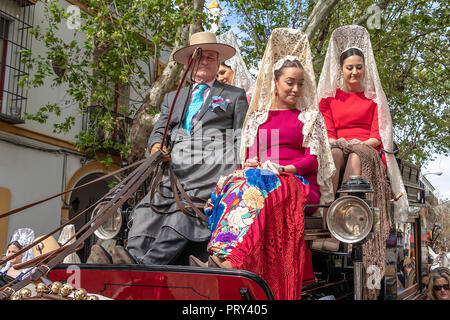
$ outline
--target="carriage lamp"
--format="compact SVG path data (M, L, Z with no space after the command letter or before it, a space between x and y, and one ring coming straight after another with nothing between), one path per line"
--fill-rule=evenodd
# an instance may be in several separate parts
M336 192L341 193L347 193L351 195L353 195L362 199L366 199L365 194L368 193L374 193L375 191L371 188L370 183L361 176L359 175L351 175L348 180L342 184L340 189Z
M361 241L366 238L373 229L375 224L379 220L377 216L380 211L375 208L371 208L371 203L365 196L366 193L375 193L368 181L359 176L350 176L349 180L343 183L338 192L347 194L342 196L333 202L329 208L327 216L327 227L335 238L345 243L355 243Z
M378 208L371 208L371 203L366 197L366 193L375 193L371 187L369 182L360 176L350 176L349 180L343 183L338 193L345 194L333 202L329 208L327 216L327 226L333 236L337 239L343 242L352 244L352 250L351 257L354 267L354 296L355 300L362 300L362 282L362 244L370 238L370 232L379 230L379 212Z
M103 240L107 240L112 239L118 235L121 229L122 225L122 215L121 210L119 207L116 212L94 231L94 234L99 238ZM106 197L104 201L100 202L93 210L91 218L94 218L109 202L110 198ZM114 196L112 194L111 198Z
M340 198L333 202L328 211L327 217L326 217L328 228L333 236L340 241L347 243L355 243L365 239L372 230L373 220L373 214L371 209L365 201L355 196L349 195Z

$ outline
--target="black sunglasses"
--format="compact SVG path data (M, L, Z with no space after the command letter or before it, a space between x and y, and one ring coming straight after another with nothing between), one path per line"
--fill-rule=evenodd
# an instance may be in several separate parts
M439 291L443 288L445 290L449 290L449 284L445 284L443 285L434 285L433 288L434 290Z

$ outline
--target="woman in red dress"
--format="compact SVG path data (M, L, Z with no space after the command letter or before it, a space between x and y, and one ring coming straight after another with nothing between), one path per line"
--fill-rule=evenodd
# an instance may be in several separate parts
M368 31L363 26L349 25L335 29L332 33L320 77L317 91L319 102L319 107L327 126L327 131L336 170L333 176L333 190L336 195L341 173L343 172L342 183L353 175L359 175L368 181L375 192L367 195L373 206L380 208L380 232L373 233L373 237L362 245L363 253L363 274L372 265L378 266L382 278L385 270L385 247L393 216L399 221L406 221L408 205L406 194L396 159L393 152L394 146L392 132L393 128L388 103L380 81ZM380 290L365 288L363 294L364 299L376 299ZM390 209L390 198L403 192L404 196L394 203L394 213Z
M345 145L363 144L374 148L381 156L393 194L406 193L396 159L394 155L393 126L387 99L381 84L370 40L370 35L364 27L356 25L348 25L336 29L332 34L320 77L317 90L320 110L326 122L329 140L331 144L333 156L337 170L333 180L334 191L336 192L340 171L344 171L343 182L347 180L350 175L361 175L361 166L359 157L352 153L343 155L341 151ZM408 204L406 195L393 204L400 220L406 219Z
M343 77L343 82L342 89L337 87L335 97L329 97L321 100L319 106L321 112L326 123L329 142L333 145L337 140L342 138L348 141L359 141L373 147L379 152L382 147L381 137L379 132L378 113L378 109L376 103L372 100L365 97L364 92L363 83L365 72L364 56L360 49L354 48L349 48L340 55L340 66ZM345 168L344 172L343 181L347 181L350 176L355 175L361 175L361 165L359 156L355 153L350 153L346 158L341 148L331 148L336 168L336 173L333 177L333 189L335 194L336 192L339 180L339 174L340 170Z

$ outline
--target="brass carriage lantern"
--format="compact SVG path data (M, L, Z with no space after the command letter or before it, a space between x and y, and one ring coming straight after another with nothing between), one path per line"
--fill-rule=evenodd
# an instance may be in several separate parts
M351 256L354 267L354 284L355 300L362 300L362 263L363 257L362 248L362 244L370 238L371 232L379 230L379 212L378 208L372 208L371 203L366 197L366 193L375 193L371 187L369 182L360 176L350 176L349 180L342 184L338 192L343 195L333 202L329 208L326 219L328 228L333 236L337 239L345 243L352 244L352 251Z

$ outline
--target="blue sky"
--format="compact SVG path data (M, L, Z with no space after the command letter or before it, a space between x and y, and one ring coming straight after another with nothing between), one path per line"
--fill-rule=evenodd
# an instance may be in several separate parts
M438 198L443 199L450 199L450 157L438 156L436 160L432 161L427 165L422 168L422 173L424 174L428 172L442 172L442 176L438 176L433 174L426 175L426 179L434 186L436 190L434 193Z

